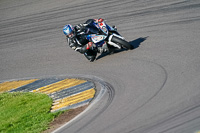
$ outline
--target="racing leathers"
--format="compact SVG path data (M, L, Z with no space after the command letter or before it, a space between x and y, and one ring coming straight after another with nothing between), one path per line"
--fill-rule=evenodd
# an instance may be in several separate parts
M67 41L69 45L72 49L81 53L82 54L84 54L87 59L92 62L93 61L95 60L97 53L97 52L93 50L93 46L92 42L89 42L86 37L87 35L85 33L85 27L89 24L85 23L84 24L80 24L75 26L73 30L73 34L74 33L71 37L67 37Z
M77 25L73 28L73 35L69 37L68 35L67 37L67 41L69 45L72 49L81 53L85 55L86 58L92 62L93 61L96 59L97 51L101 53L102 51L102 49L97 49L97 47L92 45L94 44L93 43L88 41L87 38L87 34L90 33L90 29L89 27L94 23L98 23L98 21L103 21L103 19L99 18L101 19L88 19L85 23ZM118 34L117 29L114 25L113 27L115 31L116 29L116 34L117 32Z

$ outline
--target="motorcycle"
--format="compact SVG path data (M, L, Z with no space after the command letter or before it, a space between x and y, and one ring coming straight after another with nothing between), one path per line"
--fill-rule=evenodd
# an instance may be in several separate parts
M93 50L95 50L99 53L110 52L115 50L126 49L133 49L133 46L126 41L117 31L115 28L108 25L107 25L103 19L99 19L99 20L94 21L87 26L87 37L86 37L89 42L93 42L94 45Z

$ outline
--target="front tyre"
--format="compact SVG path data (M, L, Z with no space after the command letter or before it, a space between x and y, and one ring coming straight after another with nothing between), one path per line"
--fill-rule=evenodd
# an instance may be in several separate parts
M127 42L127 41L122 39L115 36L113 36L111 40L113 42L121 45L121 46L126 48L127 49L133 49L133 46Z

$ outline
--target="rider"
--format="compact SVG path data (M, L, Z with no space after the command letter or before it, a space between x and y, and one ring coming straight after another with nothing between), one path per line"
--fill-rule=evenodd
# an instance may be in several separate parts
M84 54L87 59L91 62L92 62L96 59L97 51L93 50L96 47L93 47L93 43L88 41L86 36L88 35L84 34L89 30L85 27L95 22L96 23L97 23L104 20L101 18L97 19L88 19L85 23L76 25L73 28L71 24L66 25L63 29L63 31L66 36L67 41L69 45L72 49L81 53ZM112 27L116 30L117 30L115 26Z
M93 43L88 41L86 38L87 35L85 35L86 26L94 21L93 19L90 19L86 21L87 22L83 24L79 24L73 27L71 24L66 25L65 27L64 25L63 31L66 36L67 41L69 45L72 49L81 53L82 54L84 54L87 59L92 62L93 61L95 60L97 53L97 52L92 50L93 48Z

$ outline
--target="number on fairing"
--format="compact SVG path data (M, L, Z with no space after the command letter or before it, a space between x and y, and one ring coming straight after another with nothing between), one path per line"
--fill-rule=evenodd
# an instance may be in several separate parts
M92 41L95 43L97 43L105 39L105 36L101 35L97 36L93 36L92 38Z

